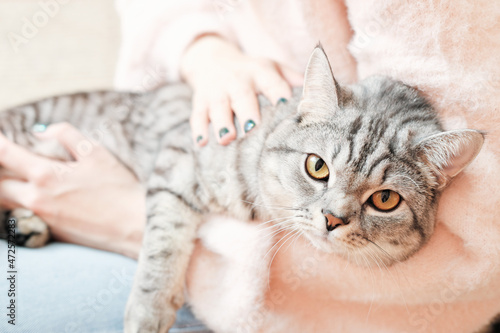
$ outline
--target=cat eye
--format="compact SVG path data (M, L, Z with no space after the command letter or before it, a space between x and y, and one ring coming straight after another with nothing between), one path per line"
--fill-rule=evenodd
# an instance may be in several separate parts
M372 205L377 209L381 211L388 211L393 209L397 207L400 203L401 199L399 194L391 190L383 190L375 192L370 198Z
M306 163L306 170L309 175L315 179L322 180L324 180L328 178L329 174L329 170L326 164L323 159L322 159L318 156L314 154L310 154L307 158Z

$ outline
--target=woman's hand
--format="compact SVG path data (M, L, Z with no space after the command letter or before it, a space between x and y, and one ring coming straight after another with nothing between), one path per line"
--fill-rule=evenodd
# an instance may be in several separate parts
M181 63L181 74L194 90L193 101L193 112L191 118L191 125L193 136L193 140L202 146L208 142L208 126L211 121L213 129L220 144L226 145L236 138L236 131L233 120L233 113L237 115L242 132L247 132L260 123L260 113L256 93L262 93L274 104L281 98L288 99L291 95L291 85L302 85L302 76L268 59L250 57L243 54L237 47L221 38L213 35L207 35L199 38L186 50Z
M48 224L55 239L120 253L134 258L138 257L145 221L145 193L135 176L119 162L113 155L100 145L92 145L91 153L80 156L77 151L78 144L87 139L74 127L65 123L50 125L46 131L38 134L40 140L57 139L73 157L74 161L64 162L36 155L13 143L0 134L0 165L15 175L16 178L0 179L0 204L9 208L22 207L31 210Z

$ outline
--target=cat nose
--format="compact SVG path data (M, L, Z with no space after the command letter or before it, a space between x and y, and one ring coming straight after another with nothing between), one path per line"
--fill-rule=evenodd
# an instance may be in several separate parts
M348 223L345 218L337 217L333 215L330 211L329 211L324 212L324 213L327 231L332 231L338 227L340 226L347 225Z

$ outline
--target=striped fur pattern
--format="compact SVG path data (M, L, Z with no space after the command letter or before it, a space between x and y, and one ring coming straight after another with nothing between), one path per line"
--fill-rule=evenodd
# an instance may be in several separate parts
M323 50L319 47L313 51L307 70L303 92L296 91L290 101L273 106L261 98L263 120L260 126L227 147L218 146L214 137L206 147L199 148L192 145L188 119L191 93L185 85L171 85L150 93L139 95L111 92L91 93L57 97L0 113L0 130L9 138L39 153L64 159L69 157L62 151L43 145L34 138L30 130L35 123L49 124L64 121L77 125L90 139L82 145L82 155L97 142L105 146L134 172L147 189L147 222L138 268L126 312L125 324L126 332L166 332L175 319L175 312L183 303L183 281L198 226L206 214L223 213L241 219L277 220L277 228L293 230L310 240L315 246L363 265L375 265L377 260L389 265L407 258L423 246L432 234L435 223L435 214L440 191L478 154L484 135L471 129L444 133L432 108L415 89L387 78L373 77L351 87L340 87L335 80ZM402 198L400 204L389 212L377 211L369 201L374 192L387 189L397 192ZM312 154L319 156L329 169L329 178L318 180L310 176L305 167L307 158ZM329 228L329 216L342 221L341 227Z

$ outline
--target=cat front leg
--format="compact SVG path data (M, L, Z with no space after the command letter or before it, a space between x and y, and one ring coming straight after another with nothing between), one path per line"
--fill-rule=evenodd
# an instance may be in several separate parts
M194 246L193 242L196 234L197 227L201 219L200 212L181 195L167 188L152 188L148 190L147 203L148 218L143 240L143 244L139 258L139 262L132 289L127 305L125 315L125 333L148 332L167 332L175 321L176 311L183 305L184 299L183 295L186 269Z

